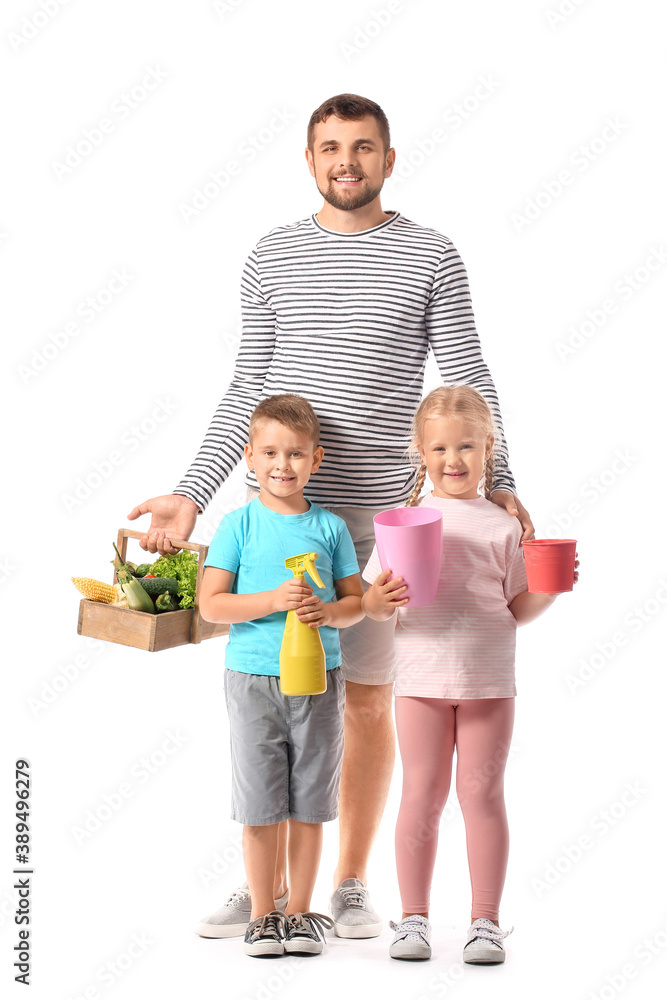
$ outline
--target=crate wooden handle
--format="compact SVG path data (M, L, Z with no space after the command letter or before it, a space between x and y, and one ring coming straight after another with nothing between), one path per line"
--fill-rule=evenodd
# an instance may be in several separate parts
M204 571L204 563L208 550L208 546L183 540L170 540L173 547L193 551L198 554L198 563L191 631L191 643L197 643L201 642L200 631L202 619L199 610L199 598L201 583ZM129 538L139 539L147 533L125 528L120 528L118 533L117 544L122 560L126 560L127 543ZM114 564L114 575L113 582L117 583L116 568Z

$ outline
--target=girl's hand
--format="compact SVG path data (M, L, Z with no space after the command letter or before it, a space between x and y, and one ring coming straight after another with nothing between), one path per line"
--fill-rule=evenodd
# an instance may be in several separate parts
M299 609L302 602L312 594L312 588L309 587L302 578L292 577L281 584L273 590L274 600L273 612L279 612Z
M329 605L325 603L315 594L304 599L300 607L296 609L296 614L300 621L312 628L318 628L325 625L330 624Z
M373 619L382 621L391 617L397 608L406 605L409 601L407 594L407 587L404 583L403 578L396 578L392 576L393 571L389 569L380 573L371 586L366 592L362 601L362 607L366 615Z

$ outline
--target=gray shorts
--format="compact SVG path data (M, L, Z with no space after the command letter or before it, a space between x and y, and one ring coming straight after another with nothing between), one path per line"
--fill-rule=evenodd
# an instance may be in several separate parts
M339 631L342 658L341 669L346 680L362 684L377 685L393 683L395 674L394 634L395 618L385 622L377 622L365 617L357 624ZM373 522L374 515L385 508L370 508L330 506L325 508L344 519L352 538L361 573L372 553L375 542ZM247 487L247 501L259 495L259 490ZM370 586L361 578L364 591Z
M327 671L327 692L311 696L285 696L280 693L279 677L250 674L225 668L225 693L229 718L232 770L232 820L248 825L269 825L289 818L308 823L321 823L335 819L338 814L338 799L343 747L343 720L345 701L345 682L339 667Z

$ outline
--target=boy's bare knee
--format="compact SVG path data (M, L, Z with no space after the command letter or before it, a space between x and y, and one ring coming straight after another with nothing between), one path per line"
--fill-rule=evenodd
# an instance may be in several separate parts
M266 825L244 825L244 836L254 839L260 839L263 837L267 837L272 835L278 825L279 824L270 824Z

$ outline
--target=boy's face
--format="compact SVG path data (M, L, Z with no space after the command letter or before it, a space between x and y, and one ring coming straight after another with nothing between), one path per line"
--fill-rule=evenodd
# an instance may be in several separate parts
M261 493L280 502L291 497L300 497L311 475L316 472L322 460L325 451L303 432L295 431L275 420L261 422L255 430L253 437L245 447L245 455L248 467L255 472Z

